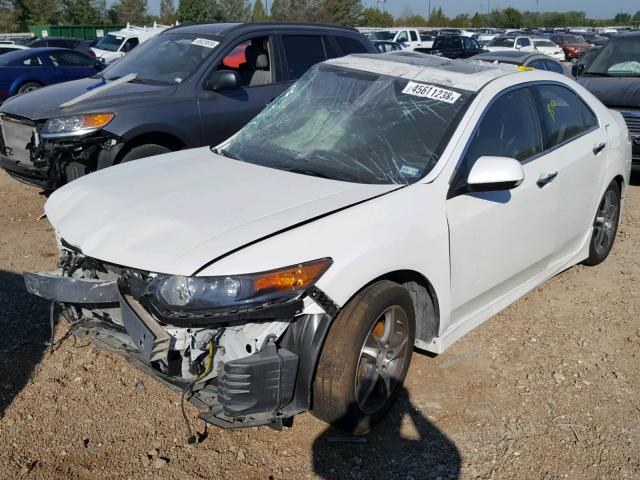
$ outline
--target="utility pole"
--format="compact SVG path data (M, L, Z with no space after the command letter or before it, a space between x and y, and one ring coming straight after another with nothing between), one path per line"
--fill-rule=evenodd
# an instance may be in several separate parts
M430 27L431 25L431 0L428 0L428 21Z
M491 12L491 7L490 9L491 1L492 0L488 0L487 13L490 14Z

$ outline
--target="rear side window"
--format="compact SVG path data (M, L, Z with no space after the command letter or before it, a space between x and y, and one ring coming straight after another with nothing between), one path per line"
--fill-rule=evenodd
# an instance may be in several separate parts
M333 37L337 42L341 50L343 55L353 54L360 53L367 53L366 47L359 41L349 37L345 37L337 36L338 37Z
M592 127L587 122L580 104L580 100L574 92L564 87L556 85L541 85L535 87L537 94L537 99L544 132L545 149L551 148L564 143L580 135Z
M530 46L531 44L530 40L527 38L526 38L522 37L524 38L519 38L517 41L517 45L520 46Z
M43 65L42 60L37 56L33 56L19 61L20 64L24 66L39 66Z
M48 55L54 66L65 67L87 67L92 66L93 62L92 60L79 54L71 52L55 52Z
M561 65L555 62L548 60L544 60L545 65L547 70L553 72L563 74L563 69Z
M312 66L326 59L322 39L320 36L310 35L283 35L282 39L284 46L290 80L294 80L300 77Z
M418 41L418 37L415 31L410 31L411 42L412 41Z
M488 109L475 132L465 155L464 163L468 166L467 173L478 158L482 156L498 156L514 158L522 162L541 152L543 148L541 132L533 98L528 88L522 88L505 94L496 100Z
M588 129L594 128L598 126L598 120L596 116L589 106L583 100L579 98L579 101L583 116L585 127Z

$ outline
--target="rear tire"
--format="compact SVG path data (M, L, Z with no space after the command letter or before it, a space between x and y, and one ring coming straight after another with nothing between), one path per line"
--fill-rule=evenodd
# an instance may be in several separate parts
M28 82L24 84L18 89L17 94L20 95L34 91L39 89L42 88L42 85L36 82Z
M133 148L128 151L122 158L120 162L121 163L129 162L130 161L162 154L172 152L169 148L159 145L155 144L145 144Z
M371 285L355 296L343 309L334 321L328 334L320 357L313 385L313 404L311 413L318 418L353 434L365 433L381 420L393 404L401 389L409 367L415 338L415 316L411 295L397 283L385 280Z
M608 186L599 205L594 222L593 230L589 247L589 256L583 263L588 266L594 266L603 262L609 254L613 246L619 223L621 192L617 182L614 179Z

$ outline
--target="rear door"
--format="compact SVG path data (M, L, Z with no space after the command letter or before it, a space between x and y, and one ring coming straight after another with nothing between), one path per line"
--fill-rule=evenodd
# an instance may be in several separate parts
M543 128L545 148L551 164L551 171L556 172L557 200L558 209L553 219L558 260L574 253L584 244L585 237L593 223L600 192L603 186L606 170L607 140L606 126L600 125L596 116L584 101L572 90L560 84L540 84L533 88Z
M55 67L55 75L56 83L88 77L98 72L95 66L95 61L92 59L76 52L70 50L68 51L60 51L48 53L47 55L52 63Z
M446 209L450 233L451 285L452 315L454 321L463 319L485 307L528 280L545 271L553 254L555 235L553 219L555 208L557 184L551 182L540 184L539 180L554 168L554 159L543 153L542 133L532 93L528 87L507 90L488 107L471 138L451 183ZM514 158L521 162L526 177L521 185L511 190L483 193L466 193L466 179L475 161L482 156L498 156Z

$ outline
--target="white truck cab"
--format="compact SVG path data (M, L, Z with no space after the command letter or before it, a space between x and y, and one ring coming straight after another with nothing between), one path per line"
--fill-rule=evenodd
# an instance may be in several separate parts
M108 64L117 61L134 48L141 43L153 37L169 27L170 26L161 25L154 23L153 27L139 27L127 24L126 28L116 31L107 33L92 49L98 59Z
M413 50L417 47L428 47L421 39L418 29L409 27L396 27L387 29L382 28L374 29L360 29L361 33L367 34L371 40L381 40L397 42L403 44L405 50Z

